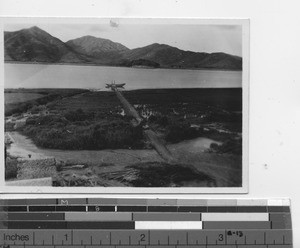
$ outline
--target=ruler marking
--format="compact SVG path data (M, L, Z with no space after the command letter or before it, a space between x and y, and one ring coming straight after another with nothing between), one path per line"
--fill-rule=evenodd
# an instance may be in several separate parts
M148 244L149 246L151 242L150 239L150 230L148 230Z
M54 235L52 235L52 245L54 245Z
M91 246L93 243L93 239L91 234L90 239Z
M73 245L73 228L71 231L71 245Z
M188 246L189 242L188 231L187 233L186 231L186 243Z
M283 243L285 246L285 235L283 233Z

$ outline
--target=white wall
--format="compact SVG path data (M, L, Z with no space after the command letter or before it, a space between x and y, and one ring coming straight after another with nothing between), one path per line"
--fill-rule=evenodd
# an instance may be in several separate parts
M205 1L197 0L193 1L171 0L132 1L120 0L101 1L91 0L80 1L72 0L51 0L47 1L37 0L20 1L16 0L0 0L0 15L27 16L84 16L107 17L111 16L134 17L188 17L211 18L250 18L250 152L250 191L248 195L238 196L227 195L222 197L289 197L292 201L294 234L294 247L300 247L300 163L300 153L298 144L300 137L300 78L299 74L300 66L300 19L298 1L278 0L267 1L251 0L209 0ZM206 198L210 195L196 196Z

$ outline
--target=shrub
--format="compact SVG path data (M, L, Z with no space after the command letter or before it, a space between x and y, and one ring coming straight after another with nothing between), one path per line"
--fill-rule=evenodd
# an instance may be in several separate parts
M17 177L18 169L17 164L18 166L18 162L16 158L12 158L8 157L5 162L5 179L12 179Z

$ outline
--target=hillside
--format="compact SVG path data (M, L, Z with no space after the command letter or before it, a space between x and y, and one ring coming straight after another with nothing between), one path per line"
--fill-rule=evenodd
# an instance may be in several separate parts
M119 43L117 43L107 39L98 38L91 36L83 36L83 37L71 40L65 43L69 46L75 51L80 54L89 56L90 63L91 62L102 64L109 64L120 59L120 53L129 50L128 48Z
M5 59L11 61L34 62L48 62L52 63L59 62L64 62L81 63L85 61L83 57L75 52L63 42L55 37L51 36L50 34L35 26L35 27L14 32L4 32L5 52Z
M242 70L242 58L224 53L204 53L189 51L184 51L168 45L155 43L144 47L130 49L119 43L106 39L98 38L91 36L85 36L64 42L37 27L31 28L13 32L5 32L5 61L9 62L13 61L26 62L68 63L86 63L102 65L133 67L131 66L152 67L194 69L211 69Z
M127 51L123 53L124 58L131 60L141 59L145 59L159 63L161 67L182 68L202 68L223 69L227 69L242 70L242 58L223 53L200 53L188 51L184 51L174 47L163 44L158 44L156 43L145 47L138 48Z

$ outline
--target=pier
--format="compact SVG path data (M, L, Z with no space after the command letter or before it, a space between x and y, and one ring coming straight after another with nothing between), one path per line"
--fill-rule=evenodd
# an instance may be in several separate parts
M163 142L158 136L155 132L155 131L145 127L143 132L148 141L149 141L158 154L167 162L170 163L174 163L177 161L176 160L168 149L163 143ZM119 88L113 85L110 87L116 94L116 95L122 104L126 115L132 117L132 121L131 122L134 127L136 127L142 123L143 119L136 110L128 101L118 89Z

